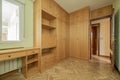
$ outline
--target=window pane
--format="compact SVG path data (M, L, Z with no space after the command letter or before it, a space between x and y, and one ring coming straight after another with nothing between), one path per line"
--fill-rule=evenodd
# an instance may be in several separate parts
M20 40L19 35L19 6L7 1L8 0L2 0L2 41L19 41Z

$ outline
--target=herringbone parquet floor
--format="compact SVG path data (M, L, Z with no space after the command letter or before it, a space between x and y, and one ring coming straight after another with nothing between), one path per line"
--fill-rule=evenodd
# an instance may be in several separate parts
M39 73L33 76L28 79L25 79L21 74L17 74L13 76L11 76L8 78L1 79L4 80L120 80L120 74L116 71L112 71L111 65L107 63L102 63L91 61L90 62L86 61L79 60L73 59L67 59L65 60L64 60L59 63L52 68L45 71L46 72L40 73Z

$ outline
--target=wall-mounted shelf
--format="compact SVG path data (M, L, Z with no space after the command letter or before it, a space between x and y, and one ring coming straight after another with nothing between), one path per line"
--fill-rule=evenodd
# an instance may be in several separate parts
M57 49L56 50L57 44L56 45L57 41L56 38L57 40L57 35L56 30L57 32L56 27L56 17L50 14L43 10L42 11L42 46L41 44L42 48L42 55L41 59L42 57L41 61L42 59L41 63L41 67L42 69L40 70L44 70L53 65L55 60L56 51Z
M51 67L55 64L56 60L56 55L55 57L56 53L56 48L52 48L50 49L46 49L42 50L42 59L40 60L42 60L41 64L43 65L41 65L42 71L43 71Z
M38 58L39 54L39 50L31 50L27 52L28 55L26 61L27 59L26 63L27 61L26 65L27 69L27 73L26 76L28 77L34 74L39 72L39 56Z
M56 48L56 45L52 45L50 46L44 47L41 49L47 49Z
M56 19L56 17L47 12L43 10L42 11L42 17L46 19L51 20Z
M54 52L53 51L57 48L55 47L51 48L43 49L42 52L42 56L45 56L50 54L54 54Z
M28 66L28 74L27 75L28 77L34 74L39 72L38 67L38 62L36 61L34 62L33 62L29 64L28 64L27 68Z
M56 29L56 28L50 25L44 24L42 24L43 29L47 29L51 30L52 29Z
M27 56L27 62L28 60L27 64L30 64L35 62L38 61L38 54L35 54Z
M33 74L38 72L38 71L37 67L31 67L30 69L29 67L28 74L29 72L28 76L31 76Z
M38 62L38 59L31 59L33 60L29 60L27 64L32 64L30 63Z

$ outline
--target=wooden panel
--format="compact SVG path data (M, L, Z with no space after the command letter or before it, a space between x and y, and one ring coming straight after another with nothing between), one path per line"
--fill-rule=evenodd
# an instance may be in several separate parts
M45 57L42 57L41 60L41 70L42 72L46 70L45 64L46 66L46 62L45 59L46 61Z
M34 62L32 63L27 65L27 78L33 75L38 73L39 72L38 63L39 62Z
M34 47L35 47L41 48L41 30L42 32L41 24L42 20L41 19L41 14L42 16L41 11L41 0L35 0L34 5Z
M50 0L50 7L49 7L51 14L55 15L54 16L58 15L57 12L56 8L57 10L56 5L57 5L55 1L54 0Z
M103 18L108 16L112 16L113 12L113 8L112 5L110 5L108 6L94 10L91 12L91 19L96 19Z
M56 53L56 51L57 50L53 49L52 50L46 53L44 53L44 55L42 57L41 62L42 60L41 64L41 68L42 72L45 71L45 70L50 68L53 67L53 66L56 62L56 55L55 57Z
M45 15L46 14L42 15L42 28L47 29L55 29L56 27L56 18L54 16L50 15L48 13ZM43 13L43 10L42 11Z
M64 59L66 55L65 56L66 52L66 41L65 43L66 39L66 29L65 22L61 20L60 19L58 25L59 25L58 29L59 35L58 39L59 43L58 41L59 47L59 56L58 54L59 58L58 56L59 60Z
M42 17L46 19L51 20L55 19L56 17L49 13L43 10L42 11Z
M54 32L51 32L55 30L50 31L45 29L42 29L42 48L46 48L49 47L47 48L52 47L56 47L56 34L55 36Z
M66 14L68 16L63 15L60 15L65 17L65 19L63 19L59 18L58 21L58 31L57 29L58 33L58 50L59 48L58 53L58 61L59 61L68 57L68 51L69 45L68 44L70 43L66 43L69 41L67 41L69 37L69 35L67 34L69 30L69 28L68 23L69 25L68 20L69 19L68 15ZM62 10L61 9L61 11L62 11ZM68 36L67 37L67 35L68 35Z
M87 8L84 8L75 12L71 13L70 16L70 56L73 57L82 59L87 60L89 60L90 53L89 52L90 48L89 50L89 10L90 12L89 7L85 7Z
M56 15L56 3L52 0L42 0L42 9L47 12L53 15Z
M41 0L42 4L41 2L42 6L42 9L48 12L50 12L49 9L50 4L50 0Z
M42 22L42 18L41 20L42 16L41 17L42 13L41 10L42 12L41 8L42 10L41 5L41 0L35 0L34 5L34 47L36 47L40 48L40 54L38 54L39 58L37 59L39 60L38 63L39 71L41 71L41 46L42 40L41 42L42 34L42 24L41 26Z
M12 53L1 55L0 56L0 61L8 60L21 57L26 56L26 53L24 52L14 52L16 53Z
M27 51L27 55L31 55L40 53L40 52L39 48L38 50L31 50Z
M69 14L57 4L57 8L56 6L57 12L57 36L58 34L57 40L57 44L58 50L57 57L58 59L57 60L59 61L68 57L69 53L68 49L69 51Z

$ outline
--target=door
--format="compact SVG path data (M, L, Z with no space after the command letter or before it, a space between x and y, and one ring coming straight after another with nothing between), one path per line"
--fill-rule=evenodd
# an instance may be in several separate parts
M115 60L115 64L118 69L119 67L119 55L120 57L119 50L119 25L120 27L119 22L119 12L117 12L115 16L115 21L114 34L114 53L115 53L113 57L113 62L112 60L113 63L112 64L114 69L114 60ZM114 58L115 56L115 59Z
M58 45L59 50L58 55L59 56L58 61L59 61L66 58L66 47L67 49L66 44L66 39L67 35L66 37L67 33L66 30L67 32L66 28L67 30L67 24L66 26L67 23L66 22L62 20L58 20L58 26L59 24L58 29L58 36L59 34L58 39L59 42Z
M92 24L91 31L91 55L98 55L99 57L100 51L100 24Z
M97 27L92 27L92 31L91 35L92 39L92 48L91 46L92 50L92 54L95 55L97 54Z
M89 60L90 55L90 51L89 36L89 26L90 28L89 23L90 25L89 19L90 21L89 16L89 8L84 8L86 9L83 9L79 11L75 12L71 14L70 15L70 57L78 58L84 60Z

